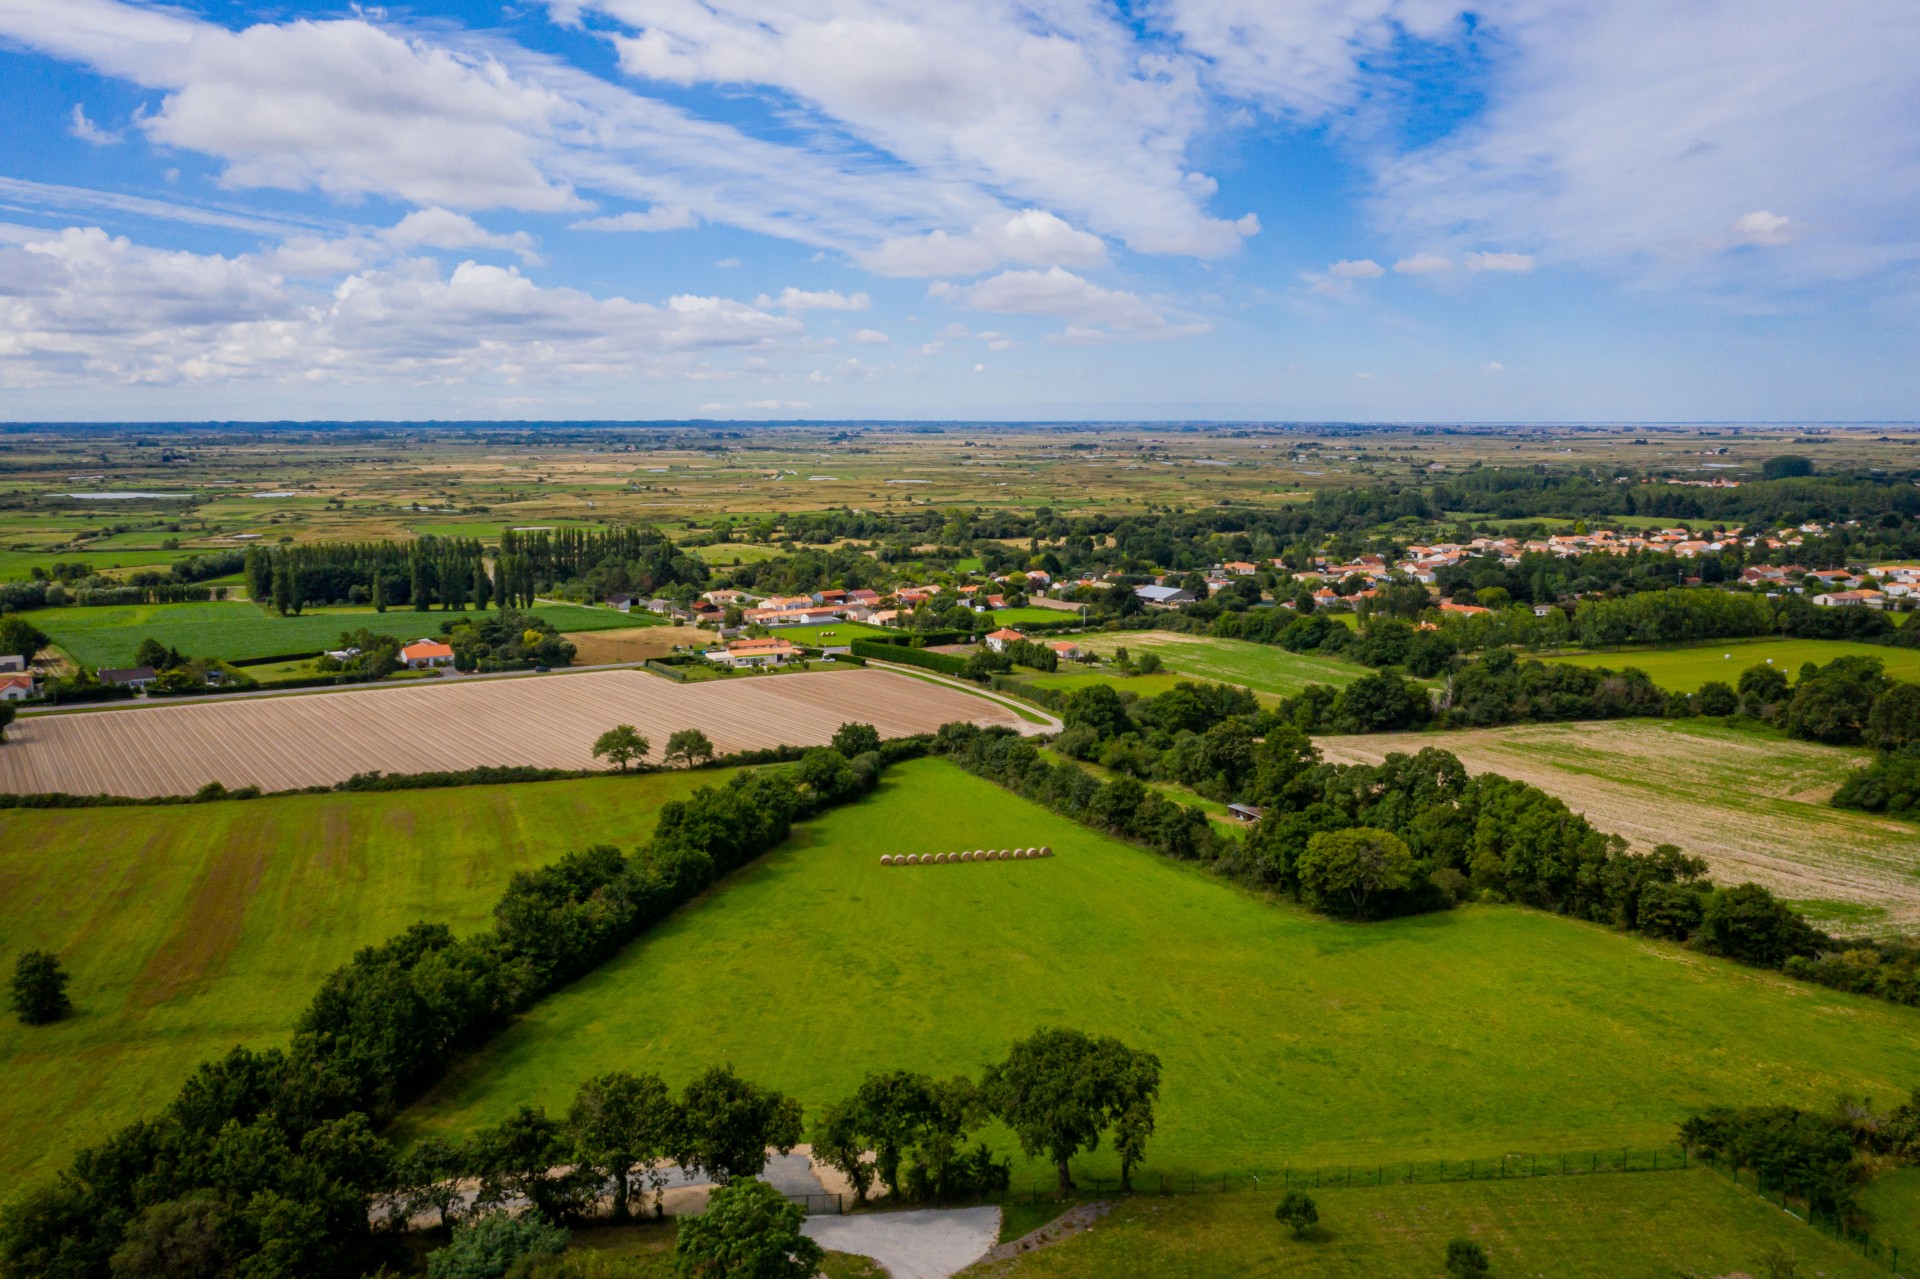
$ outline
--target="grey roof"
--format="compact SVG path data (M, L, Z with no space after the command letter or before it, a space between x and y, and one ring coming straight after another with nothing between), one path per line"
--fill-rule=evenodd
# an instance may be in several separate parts
M99 678L103 683L122 684L156 679L156 671L151 666L119 669L103 669L99 671Z
M1178 587L1146 585L1135 588L1135 594L1148 602L1161 603L1183 601L1192 599L1190 593Z

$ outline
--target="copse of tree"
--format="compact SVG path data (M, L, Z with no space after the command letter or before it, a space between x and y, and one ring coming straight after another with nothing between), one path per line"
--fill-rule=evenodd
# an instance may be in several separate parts
M1811 476L1815 471L1811 459L1798 455L1778 455L1767 459L1762 463L1762 478L1770 481Z
M1129 1048L1112 1037L1095 1038L1071 1029L1046 1028L1015 1044L1006 1060L988 1068L980 1089L993 1113L1012 1130L1028 1158L1043 1155L1055 1164L1061 1192L1073 1190L1069 1161L1079 1152L1096 1149L1103 1132L1114 1128L1124 1187L1151 1131L1153 1104L1158 1095L1160 1063L1156 1055Z
M1722 1159L1756 1174L1763 1189L1783 1190L1806 1198L1815 1212L1830 1218L1852 1210L1855 1204L1857 1174L1854 1164L1854 1138L1847 1125L1836 1118L1783 1106L1760 1106L1743 1108L1714 1107L1691 1116L1679 1127L1678 1140L1685 1147L1711 1159Z
M18 958L9 988L11 1009L23 1024L37 1026L51 1023L65 1016L72 1009L67 990L70 979L54 954L45 951L33 950L24 952Z
M15 614L0 616L0 655L15 656L28 663L51 642L50 637L27 620Z
M1390 832L1363 826L1312 833L1295 866L1303 898L1328 913L1359 918L1366 918L1371 904L1390 894L1403 892L1413 884L1417 871L1416 860L1404 841Z
M906 1071L870 1073L853 1095L828 1107L820 1120L814 1153L844 1174L861 1200L876 1177L898 1199L911 1202L945 1201L995 1195L1007 1189L1011 1174L1009 1162L996 1159L985 1145L977 1141L970 1153L966 1148L967 1134L990 1118L980 1091L964 1076L944 1081ZM875 1156L871 1164L863 1157L870 1149Z
M594 758L605 758L624 773L633 762L643 762L651 750L651 744L633 725L618 725L598 736L592 748ZM672 743L670 739L669 750L671 756Z
M830 743L833 748L850 760L867 753L878 751L881 745L880 733L873 725L859 722L849 722L841 725L834 733Z

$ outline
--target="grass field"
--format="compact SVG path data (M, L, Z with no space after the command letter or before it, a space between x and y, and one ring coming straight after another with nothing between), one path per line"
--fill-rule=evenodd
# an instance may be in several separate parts
M129 667L141 640L151 637L189 656L229 660L318 651L338 644L341 631L364 627L408 640L438 633L440 624L453 614L394 609L382 614L370 608L326 608L284 618L249 602L215 601L201 603L57 608L22 613L84 666ZM530 609L563 632L634 627L636 621L611 609L549 604Z
M1899 1250L1902 1258L1920 1258L1920 1167L1906 1167L1877 1175L1863 1190L1861 1198L1863 1206L1871 1216L1873 1235Z
M1371 672L1363 666L1317 655L1291 653L1281 647L1227 639L1157 631L1095 634L1080 638L1084 646L1109 657L1121 646L1133 653L1153 651L1169 669L1181 675L1244 686L1273 696L1290 696L1315 683L1341 687Z
M1543 656L1541 660L1617 670L1630 666L1641 669L1661 688L1690 694L1714 679L1735 686L1741 672L1750 666L1769 663L1795 679L1801 666L1807 662L1823 665L1843 656L1866 656L1882 660L1890 677L1920 681L1920 650L1842 641L1774 639L1768 640L1725 640L1696 645L1656 648L1626 648Z
M835 811L586 978L539 1005L403 1120L404 1134L471 1129L529 1103L564 1109L580 1080L607 1069L658 1070L676 1084L711 1062L730 1062L746 1076L792 1092L814 1113L876 1069L976 1072L1017 1037L1049 1023L1114 1034L1163 1058L1164 1083L1151 1168L1220 1170L1664 1143L1694 1106L1773 1100L1826 1104L1845 1088L1889 1098L1920 1082L1920 1013L1802 984L1542 913L1490 906L1356 928L1251 897L1204 874L1088 831L938 760L899 765L870 800ZM880 853L1042 843L1057 850L1050 860L895 869L877 864Z
M0 967L9 972L23 949L53 949L72 974L73 1017L41 1029L0 1018L0 1141L10 1178L49 1172L79 1146L166 1102L195 1065L236 1045L280 1044L325 974L352 954L424 918L465 931L481 928L510 875L596 841L631 847L649 834L660 803L725 775L671 773L634 777L384 794L305 796L184 807L0 812Z
M474 679L437 679L416 684L32 715L12 724L0 756L0 791L157 796L191 794L210 781L275 791L336 783L362 772L412 773L506 765L586 770L605 766L590 755L594 739L617 724L633 725L661 751L671 732L703 727L719 753L823 743L846 721L870 722L887 738L926 733L954 720L1017 725L1009 706L948 684L910 679L894 672L825 666L825 673L789 672L683 684L636 669Z
M1035 675L1022 681L1037 687L1070 692L1077 689L1104 684L1124 692L1131 692L1142 698L1155 696L1172 688L1189 677L1163 670L1149 675L1122 676L1109 667L1098 670L1086 670L1074 664L1063 664L1056 673Z
M1320 738L1319 745L1328 760L1375 763L1389 752L1411 752L1428 746L1454 751L1473 771L1492 771L1539 785L1605 830L1627 836L1640 851L1667 841L1708 860L1716 876L1733 883L1751 878L1800 903L1817 921L1842 932L1910 931L1920 926L1920 830L1895 819L1831 808L1825 801L1844 778L1870 756L1868 752L1795 741L1699 720L1519 725L1487 730Z
M1495 1276L1551 1276L1555 1279L1647 1279L1759 1273L1763 1250L1775 1245L1795 1255L1802 1275L1859 1279L1888 1273L1709 1170L1313 1191L1321 1221L1309 1239L1297 1240L1272 1215L1280 1192L1137 1198L1125 1201L1094 1228L1043 1250L963 1272L967 1279L1103 1279L1124 1274L1160 1279L1261 1279L1289 1276L1341 1279L1428 1279L1441 1273L1446 1242L1460 1236L1482 1244Z
M786 639L795 644L809 646L839 646L848 644L856 639L899 634L880 627L851 620L825 624L769 628L769 634Z

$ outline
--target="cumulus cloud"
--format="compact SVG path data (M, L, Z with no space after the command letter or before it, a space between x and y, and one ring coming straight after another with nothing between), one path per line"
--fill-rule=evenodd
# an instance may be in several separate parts
M694 376L709 352L762 348L800 335L800 322L724 297L676 296L659 305L540 286L514 269L464 261L446 273L429 258L413 258L349 274L328 290L296 285L266 257L206 255L149 248L91 227L52 233L4 227L0 261L0 383L14 388L66 384L203 384L252 378L302 384L316 382L520 380L627 374Z
M122 132L103 130L86 116L83 104L75 104L71 111L69 131L72 136L95 146L108 146L120 144L124 140Z
M1465 255L1464 264L1469 272L1526 273L1534 269L1535 259L1530 255L1513 252L1472 252Z
M877 345L888 344L891 340L887 334L871 328L863 328L854 333L848 340L854 344Z
M1395 263L1393 270L1397 273L1419 276L1443 274L1453 270L1453 264L1449 258L1437 254L1422 252L1401 259Z
M1385 274L1384 268L1371 259L1337 261L1329 266L1326 273L1336 279L1351 280L1360 280L1377 278Z
M1059 339L1077 342L1108 341L1123 337L1139 340L1185 336L1208 331L1208 324L1172 324L1159 310L1135 293L1104 288L1058 266L1045 271L1009 270L966 287L939 281L929 287L929 295L971 309L995 313L1049 316L1071 321Z
M870 304L869 296L861 291L848 295L833 290L808 291L789 286L777 297L759 296L755 305L763 309L778 308L788 312L813 309L851 311L867 310Z
M1098 236L1079 230L1052 213L1038 209L1029 209L983 221L963 235L937 230L922 235L891 237L875 248L855 255L858 264L880 275L906 277L979 274L1008 263L1038 266L1097 266L1106 259L1106 246Z
M1778 246L1791 242L1798 234L1798 226L1792 219L1763 210L1745 214L1734 220L1731 230L1739 243L1755 246Z
M396 225L382 234L387 242L400 248L423 247L451 250L486 248L513 252L526 262L535 263L539 261L534 238L525 231L502 234L490 233L468 216L436 207L411 212Z
M659 232L686 229L697 225L698 219L686 205L657 205L645 211L631 211L618 214L578 220L570 224L570 229L613 232Z

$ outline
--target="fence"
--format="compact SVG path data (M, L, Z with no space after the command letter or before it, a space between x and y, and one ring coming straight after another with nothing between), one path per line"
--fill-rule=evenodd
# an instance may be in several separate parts
M651 659L642 662L643 668L665 676L679 682L686 682L687 674L684 669Z
M1739 1164L1703 1156L1699 1162L1730 1178L1735 1185L1749 1190L1803 1224L1855 1249L1867 1260L1887 1268L1896 1276L1901 1276L1899 1248L1875 1238L1839 1217L1829 1214L1816 1214L1804 1200L1795 1200L1784 1186L1767 1188L1753 1170L1746 1170L1744 1179Z

